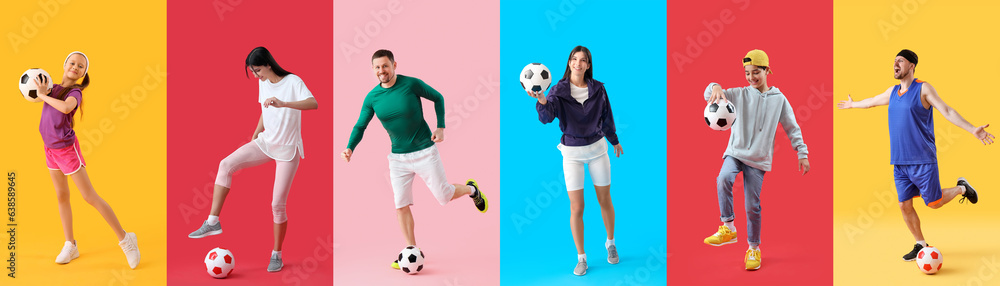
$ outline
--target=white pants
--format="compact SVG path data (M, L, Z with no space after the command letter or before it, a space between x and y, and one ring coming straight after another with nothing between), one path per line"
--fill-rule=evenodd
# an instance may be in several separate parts
M267 156L255 142L249 142L236 150L220 162L219 169L216 180L216 185L228 188L230 187L233 173L239 170L260 165L272 161L276 163L274 184L272 195L272 211L274 223L283 223L287 221L286 210L286 204L291 185L299 163L300 157L296 153L291 161L277 161Z
M608 150L607 144L604 139L600 140L587 146L567 146L560 144L556 147L562 152L563 158L563 164L566 186L568 191L580 190L584 189L585 175L585 164L590 172L591 178L595 186L609 186L611 182L610 171L610 161L607 154Z
M389 172L396 208L402 208L413 204L412 185L414 176L418 174L425 183L437 201L442 205L446 205L452 198L455 192L455 186L448 183L438 150L435 145L415 152L399 154L392 153L387 156L389 163Z

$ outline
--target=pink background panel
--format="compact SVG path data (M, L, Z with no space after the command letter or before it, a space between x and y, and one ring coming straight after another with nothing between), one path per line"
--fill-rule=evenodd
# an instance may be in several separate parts
M410 285L499 285L499 212L501 192L499 182L499 2L463 1L334 1L334 152L338 154L345 149L365 95L378 83L371 68L370 57L378 49L392 50L398 65L396 73L421 78L445 97L446 123L445 141L438 144L449 182L464 183L467 178L475 178L491 202L487 214L479 213L468 198L457 199L444 206L438 204L421 179L414 179L414 212L417 242L427 257L425 269L419 275L411 276L388 267L393 258L406 244L396 220L386 155L390 153L390 140L377 118L371 122L363 140L356 149L351 164L338 158L334 164L334 283L349 285L389 285L394 282L404 282ZM423 101L424 117L433 128L436 122L432 101Z

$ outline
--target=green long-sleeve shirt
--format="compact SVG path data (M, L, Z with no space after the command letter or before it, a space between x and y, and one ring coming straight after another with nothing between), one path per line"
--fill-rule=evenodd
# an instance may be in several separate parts
M435 145L431 139L432 133L427 123L423 117L422 106L420 98L425 98L434 102L437 121L437 128L445 128L444 117L444 100L441 94L421 80L416 78L401 75L397 75L396 83L391 88L384 88L380 85L376 85L366 96L357 122L350 137L347 148L354 150L361 140L365 131L373 116L377 116L390 137L392 147L391 153L408 153L418 151Z

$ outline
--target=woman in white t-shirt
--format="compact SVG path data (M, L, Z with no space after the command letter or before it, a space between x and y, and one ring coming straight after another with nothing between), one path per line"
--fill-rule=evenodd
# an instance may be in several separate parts
M230 189L232 174L241 169L256 166L272 161L276 162L276 168L272 199L272 208L275 238L274 245L267 271L276 272L282 269L281 249L287 225L287 218L285 212L286 200L300 159L304 157L303 145L301 135L301 110L318 109L318 103L304 83L298 76L281 68L266 48L258 47L252 50L246 59L246 66L259 80L259 93L258 100L261 105L261 115L253 135L253 140L239 148L221 161L215 184L211 211L208 218L199 229L189 234L189 238L200 238L223 233L218 217L226 197Z

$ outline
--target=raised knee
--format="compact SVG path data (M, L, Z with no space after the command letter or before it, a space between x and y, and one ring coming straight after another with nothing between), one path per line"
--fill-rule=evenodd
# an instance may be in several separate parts
M229 158L227 158L220 161L219 166L219 173L229 174L234 167L234 164L227 159Z
M440 191L434 192L434 196L438 203L443 206L447 205L452 199L456 197L457 188L453 185L448 184L441 187Z

